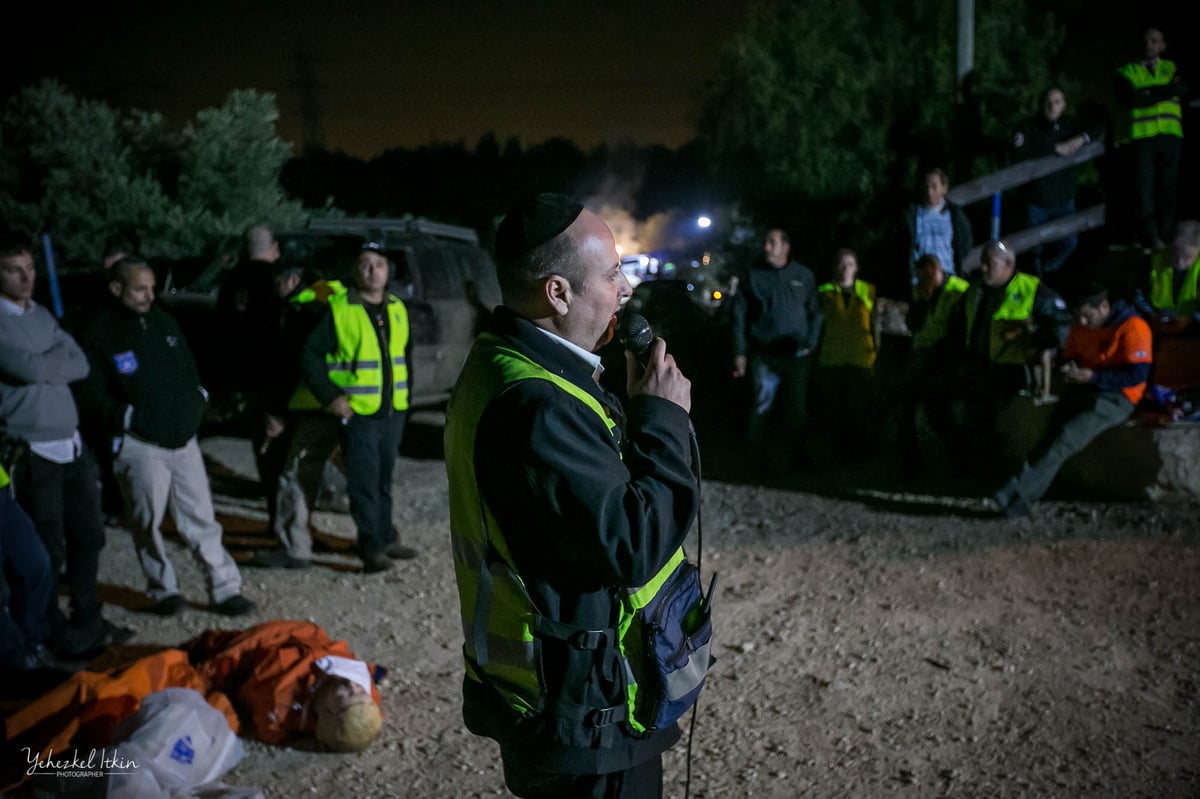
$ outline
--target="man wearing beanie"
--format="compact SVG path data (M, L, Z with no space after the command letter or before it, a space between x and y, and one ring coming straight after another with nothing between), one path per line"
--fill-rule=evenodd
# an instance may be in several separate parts
M469 730L499 742L507 787L520 797L660 797L662 788L661 754L680 737L674 720L658 726L636 716L631 675L650 656L622 652L625 590L651 584L675 562L699 506L699 485L693 474L689 435L690 385L660 339L655 339L642 365L628 352L627 409L597 384L602 364L596 350L608 340L621 303L631 295L610 228L599 216L562 194L540 194L513 207L496 231L496 261L503 302L476 341L449 403L445 436L445 456L451 496L451 536L465 638L464 720Z

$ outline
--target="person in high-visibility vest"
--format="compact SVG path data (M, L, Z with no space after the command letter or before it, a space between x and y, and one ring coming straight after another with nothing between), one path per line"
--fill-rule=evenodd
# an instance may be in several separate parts
M1168 48L1166 38L1161 28L1149 27L1143 34L1143 52L1140 58L1126 63L1117 70L1114 95L1121 108L1121 116L1116 121L1115 145L1128 155L1134 194L1135 235L1142 246L1161 249L1174 233L1179 167L1183 150L1182 99L1187 93L1188 85L1179 73L1175 62L1162 57Z
M520 797L662 796L662 753L681 737L677 723L638 728L627 703L637 687L631 676L652 654L618 649L626 638L617 636L625 589L650 585L677 557L699 507L699 484L692 472L689 425L691 387L660 338L650 343L643 367L631 352L626 353L628 407L601 386L602 361L597 351L610 337L621 302L632 294L610 229L601 217L562 194L542 194L512 207L496 231L496 259L503 299L465 363L447 409L445 448L451 511L451 540L464 629L464 719L469 731L498 741L508 789Z
M269 506L268 525L280 544L280 549L265 549L255 552L245 565L258 568L306 569L312 565L313 545L310 520L326 465L340 444L341 428L338 420L326 412L303 381L302 358L305 343L326 313L330 297L347 293L348 288L342 281L322 279L289 294L280 321L279 351L272 380L275 390L268 398L264 441L258 446L263 458L278 465Z
M1190 219L1180 221L1170 247L1153 252L1144 285L1138 289L1134 301L1136 309L1150 322L1156 334L1174 335L1200 324L1200 220Z
M392 475L404 431L408 407L409 387L408 355L409 323L407 310L401 300L386 290L392 265L381 245L367 241L358 254L353 274L355 285L348 292L329 296L328 311L305 343L301 362L304 382L319 406L342 423L341 446L351 513L357 529L357 550L367 574L392 569L392 560L413 558L417 551L400 543L392 518Z
M873 385L877 346L875 336L875 309L876 287L871 283L858 279L859 267L856 253L850 249L841 249L836 253L832 281L818 286L818 292L824 321L815 374L818 416L825 422L820 429L841 460L858 460L867 453L878 439Z
M993 465L997 433L995 422L1000 411L1019 392L1035 385L1034 366L1048 350L1051 354L1061 348L1070 325L1070 314L1061 296L1036 276L1017 271L1015 251L1003 240L994 240L985 245L980 255L980 267L949 323L947 361L929 381L931 391L925 405L929 422L955 454L962 468L976 469Z
M924 473L924 461L919 439L918 416L930 391L930 378L940 368L947 345L946 338L949 322L969 286L967 279L946 273L937 255L929 253L918 259L915 269L917 281L912 290L912 298L906 320L912 336L911 350L897 381L895 408L897 429L898 479L903 482L916 482Z

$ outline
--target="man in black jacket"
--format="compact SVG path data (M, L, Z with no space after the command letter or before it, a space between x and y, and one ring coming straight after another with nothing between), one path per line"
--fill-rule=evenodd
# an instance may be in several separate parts
M1043 95L1043 111L1024 121L1013 135L1013 156L1018 161L1054 156L1068 158L1103 132L1101 125L1088 126L1076 116L1066 113L1067 103L1064 92L1059 87L1050 87ZM1023 190L1027 226L1034 227L1076 213L1076 167L1070 166L1029 183ZM1077 247L1077 236L1072 234L1044 245L1038 244L1032 251L1033 273L1040 277L1058 270Z
M1022 391L1036 388L1035 369L1043 360L1045 353L1058 351L1065 341L1072 318L1061 296L1037 277L1016 270L1016 255L1008 243L996 239L983 246L978 273L948 321L945 364L929 377L930 389L926 409L932 427L958 456L959 464L964 469L995 466L997 440L996 419L1006 404ZM958 405L965 413L955 412Z
M306 341L301 361L304 382L319 406L340 422L340 439L351 514L356 525L358 549L366 574L390 570L393 561L415 558L416 550L401 543L392 518L392 487L394 467L405 428L409 391L409 327L407 310L401 300L386 289L392 264L378 242L364 242L354 265L354 286L345 293L329 296L328 311Z
M93 369L80 389L91 422L115 446L114 472L121 485L138 556L155 613L173 616L186 608L160 527L169 504L178 531L204 570L211 611L232 617L252 611L255 605L241 595L241 577L236 564L222 544L222 529L215 518L207 474L196 438L207 400L194 360L176 320L154 305L155 276L148 264L136 256L128 256L115 264L109 289L120 302L98 314L83 339Z
M508 789L520 797L653 797L662 795L661 754L679 739L676 723L636 733L627 710L625 669L619 663L611 634L619 611L621 588L646 585L677 553L697 513L700 487L692 472L689 444L690 384L657 338L643 367L627 354L629 411L599 385L602 358L595 352L609 337L620 302L631 294L610 229L600 217L569 198L545 193L512 209L498 230L496 250L503 302L477 340L450 401L446 430L446 464L450 484L452 541L466 634L463 716L470 731L498 740ZM529 643L508 635L525 617L522 602L543 620Z
M783 229L773 228L765 235L763 257L751 267L733 298L732 327L735 377L750 376L753 385L754 403L750 419L748 448L759 460L760 476L769 477L805 459L801 448L808 415L807 395L811 366L821 335L823 321L815 278L811 270L791 258L790 238Z

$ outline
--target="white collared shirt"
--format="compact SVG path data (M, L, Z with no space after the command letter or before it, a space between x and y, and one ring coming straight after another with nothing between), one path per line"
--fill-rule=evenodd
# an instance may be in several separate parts
M25 307L20 305L5 297L0 296L0 311L7 315L14 316L20 316L33 311L37 304L31 299L29 301L29 306Z
M588 351L548 330L544 328L538 327L540 331L549 337L586 361L593 369L593 379L598 380L604 369L599 355L593 352Z

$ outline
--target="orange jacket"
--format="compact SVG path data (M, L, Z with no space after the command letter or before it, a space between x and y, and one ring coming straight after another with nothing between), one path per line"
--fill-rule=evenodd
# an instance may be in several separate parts
M239 730L238 718L228 698L219 691L214 691L189 663L187 653L179 649L168 649L139 659L124 667L104 672L81 671L5 719L6 749L23 754L24 746L44 758L51 749L59 753L75 748L96 748L111 745L116 725L137 711L143 698L150 694L169 687L192 688L204 695L209 704L223 713L234 732ZM13 776L5 774L2 783Z
M315 668L316 661L327 655L355 659L346 642L332 639L315 623L296 621L270 621L239 631L209 631L184 644L199 673L208 684L229 694L258 740L274 744L314 731L315 719L307 710L321 677L321 672ZM379 690L372 684L372 697L380 705Z
M1134 364L1148 364L1152 362L1152 335L1149 325L1141 317L1122 308L1120 316L1111 323L1095 328L1090 328L1077 324L1072 326L1063 349L1063 357L1068 360L1074 360L1078 365L1098 372L1107 369ZM1135 385L1122 387L1121 392L1136 406L1144 394L1146 384L1144 381Z

